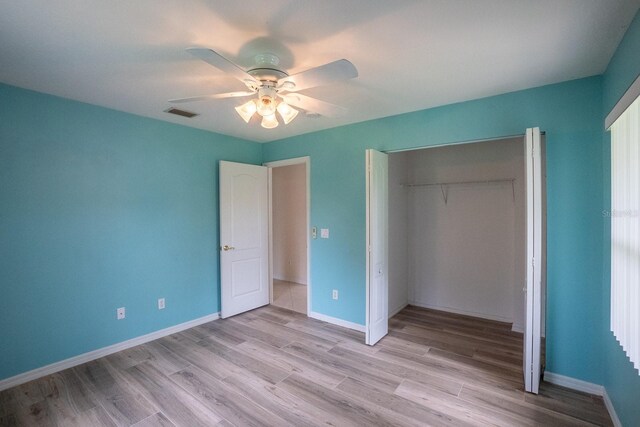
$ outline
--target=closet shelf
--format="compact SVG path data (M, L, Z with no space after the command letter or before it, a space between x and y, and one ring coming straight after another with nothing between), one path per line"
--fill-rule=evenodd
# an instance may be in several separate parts
M445 182L428 183L414 184L401 184L402 187L410 188L425 187L440 187L442 195L445 205L447 204L448 198L447 190L449 186L458 185L468 185L487 184L491 184L510 183L512 188L512 193L514 204L515 202L515 178L507 178L505 179L483 180L467 181Z
M488 184L505 183L514 183L516 178L511 178L509 179L481 180L471 181L444 182L429 183L413 184L401 184L402 186L410 188L415 187L443 186L458 185Z

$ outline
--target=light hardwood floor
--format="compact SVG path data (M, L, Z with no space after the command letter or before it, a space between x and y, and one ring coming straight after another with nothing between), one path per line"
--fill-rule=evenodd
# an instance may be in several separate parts
M0 425L115 426L190 426L268 425L272 426L473 425L527 426L534 425L612 425L601 398L576 392L544 383L538 396L522 392L521 335L512 333L506 324L411 307L407 307L390 321L390 334L374 347L365 346L363 334L308 318L300 314L270 305L226 320L219 320L66 370L0 393Z

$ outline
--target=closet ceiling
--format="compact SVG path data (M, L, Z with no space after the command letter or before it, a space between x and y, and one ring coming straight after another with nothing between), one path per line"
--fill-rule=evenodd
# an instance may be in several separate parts
M19 0L0 3L0 82L119 110L256 141L269 141L343 125L602 73L640 4L640 0L348 0L190 1ZM168 99L246 89L242 83L186 53L185 48L193 46L212 48L243 67L251 66L255 54L269 52L279 55L282 65L290 74L343 58L349 59L359 70L359 77L342 83L307 90L302 93L349 108L345 116L334 118L301 115L288 125L268 130L255 123L245 124L232 108L245 99L229 99L179 105L200 115L191 119L166 114Z

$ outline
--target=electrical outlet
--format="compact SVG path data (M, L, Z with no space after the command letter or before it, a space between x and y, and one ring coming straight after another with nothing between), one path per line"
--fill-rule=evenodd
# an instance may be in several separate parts
M333 290L332 293L332 299L334 300L338 300L338 290Z
M158 299L158 309L161 310L165 308L165 298L162 298Z
M313 226L315 227L312 227L311 231L311 235L313 239L317 239L317 227Z
M125 307L122 307L117 309L117 320L121 320L125 318Z

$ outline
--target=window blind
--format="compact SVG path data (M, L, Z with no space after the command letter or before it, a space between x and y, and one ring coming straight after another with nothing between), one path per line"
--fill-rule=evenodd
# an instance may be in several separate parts
M640 159L640 98L637 98L617 119L611 126L611 286L611 330L636 369L640 369Z

